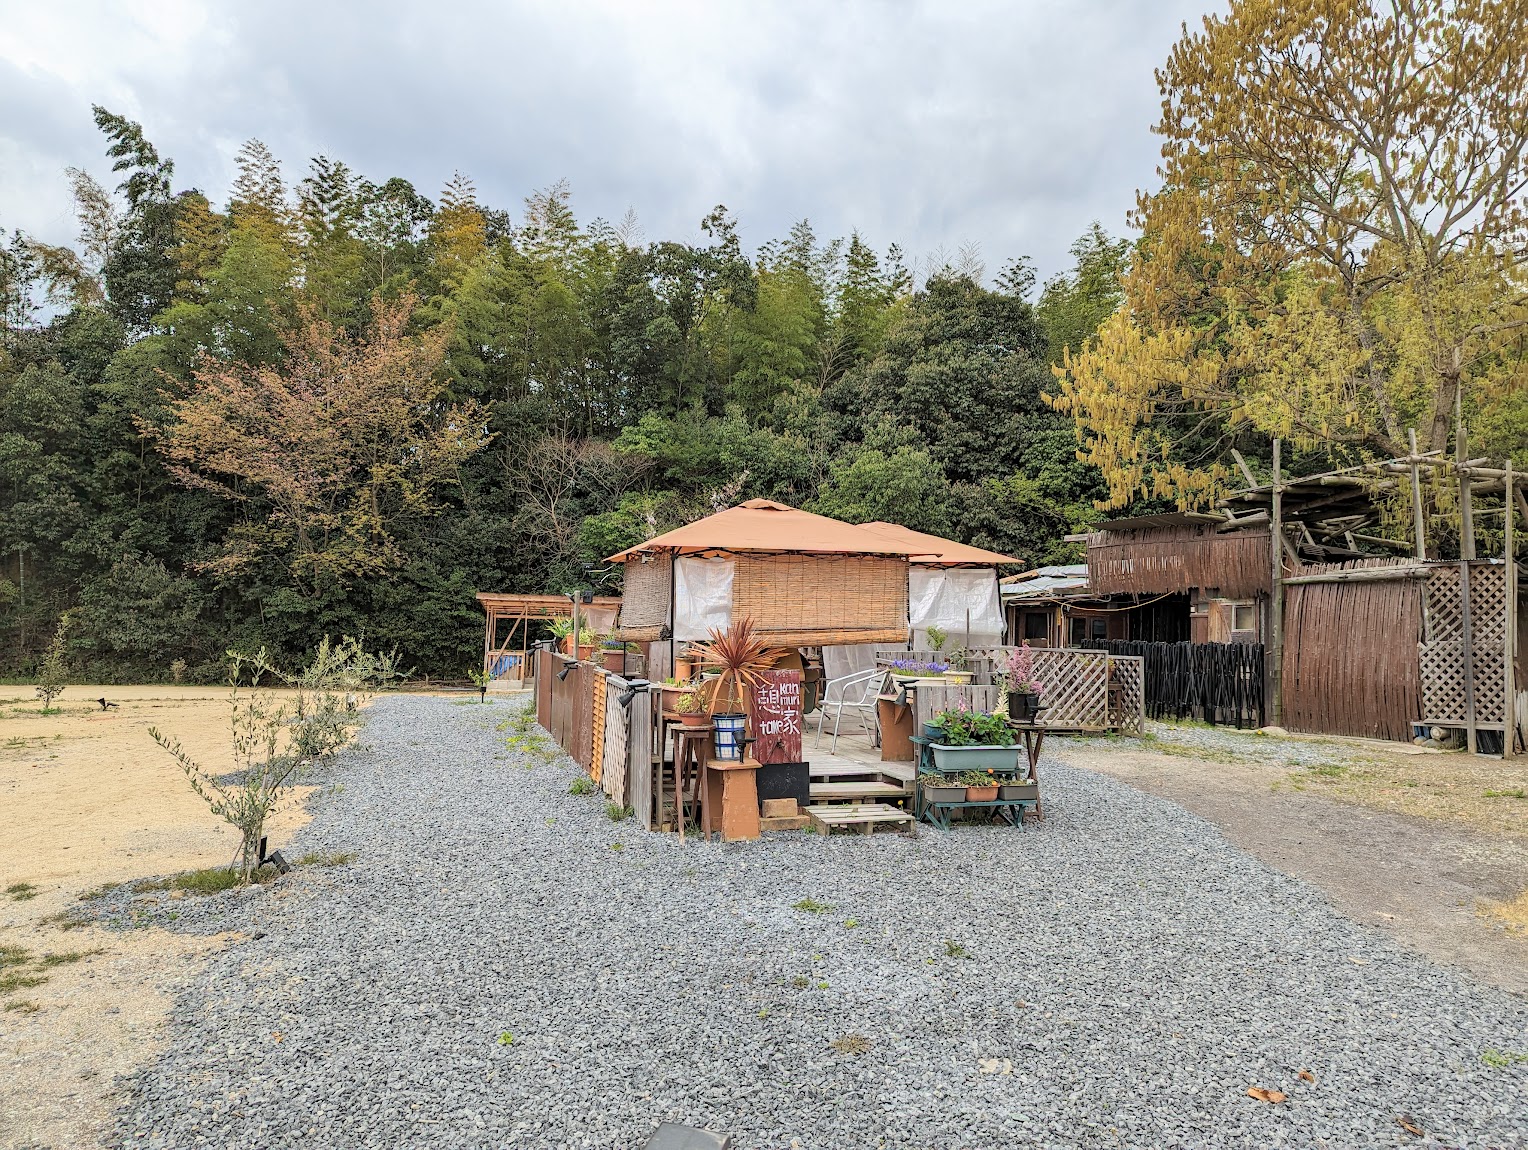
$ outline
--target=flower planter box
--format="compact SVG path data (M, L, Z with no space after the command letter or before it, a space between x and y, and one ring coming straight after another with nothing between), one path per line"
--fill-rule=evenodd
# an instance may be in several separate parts
M925 802L940 803L961 802L965 800L966 787L939 782L931 782L926 778L920 783Z
M680 722L683 727L700 728L709 727L712 723L712 716L707 712L703 711L695 714L679 714Z
M1017 745L1002 746L996 745L952 746L935 743L932 747L935 765L940 772L988 771L1011 773L1016 771L1020 749Z
M1023 783L1005 784L999 787L999 799L1005 801L1037 801L1039 797L1038 788L1038 783L1032 781Z
M974 672L966 671L947 671L943 673L943 678L950 682L960 684L970 684L974 682Z
M624 674L627 656L624 649L603 648L600 653L601 662L605 670L618 675Z
M996 785L990 786L967 786L966 791L966 802L992 802L998 800L1000 787Z

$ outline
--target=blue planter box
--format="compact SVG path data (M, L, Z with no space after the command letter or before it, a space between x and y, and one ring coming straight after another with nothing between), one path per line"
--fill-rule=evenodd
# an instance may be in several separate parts
M1018 745L950 746L936 743L931 746L936 769L943 773L971 771L992 771L1010 773L1017 770L1018 758L1021 749Z

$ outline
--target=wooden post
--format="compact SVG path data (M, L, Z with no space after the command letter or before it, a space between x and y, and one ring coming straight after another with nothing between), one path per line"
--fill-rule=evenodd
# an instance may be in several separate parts
M1477 558L1473 522L1472 488L1471 477L1462 471L1459 476L1459 492L1461 523L1461 559L1472 560ZM1462 389L1456 387L1456 465L1463 469L1467 460L1467 435L1462 416Z
M1467 749L1470 754L1477 753L1478 735L1473 672L1473 644L1470 595L1470 565L1468 560L1459 560L1460 574L1462 654L1465 694Z
M1425 525L1423 515L1423 506L1420 481L1420 472L1415 429L1408 429L1408 439L1410 454L1410 475L1412 495L1414 527L1415 557L1420 560L1426 560Z
M1270 640L1268 654L1268 679L1270 690L1270 704L1271 726L1281 726L1282 722L1283 587L1282 567L1283 563L1281 463L1281 441L1275 438L1273 445L1271 515L1270 519L1271 543Z
M1516 724L1517 596L1516 562L1514 552L1514 519L1515 515L1513 465L1510 456L1505 464L1504 509L1504 541L1506 593L1504 634L1504 705L1503 760L1509 760L1515 757Z

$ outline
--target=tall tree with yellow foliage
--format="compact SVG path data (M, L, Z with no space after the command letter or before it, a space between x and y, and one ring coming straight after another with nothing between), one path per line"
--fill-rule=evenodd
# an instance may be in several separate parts
M1163 97L1163 187L1139 197L1135 221L1145 233L1124 280L1125 302L1080 354L1068 355L1054 404L1075 417L1084 456L1104 471L1115 506L1140 496L1172 498L1185 507L1206 502L1222 487L1227 471L1203 442L1206 427L1227 440L1245 429L1285 437L1309 449L1350 456L1404 452L1405 430L1415 425L1426 445L1441 449L1448 441L1456 402L1486 414L1525 379L1524 335L1528 332L1528 107L1522 99L1521 66L1528 53L1528 3L1523 0L1235 0L1229 13L1183 35L1158 77ZM1197 435L1196 454L1182 450Z

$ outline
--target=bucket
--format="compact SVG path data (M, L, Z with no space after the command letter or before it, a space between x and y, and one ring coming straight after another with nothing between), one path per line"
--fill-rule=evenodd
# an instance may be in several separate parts
M747 716L741 713L720 713L712 716L714 733L713 741L715 758L719 760L737 762L742 760Z

